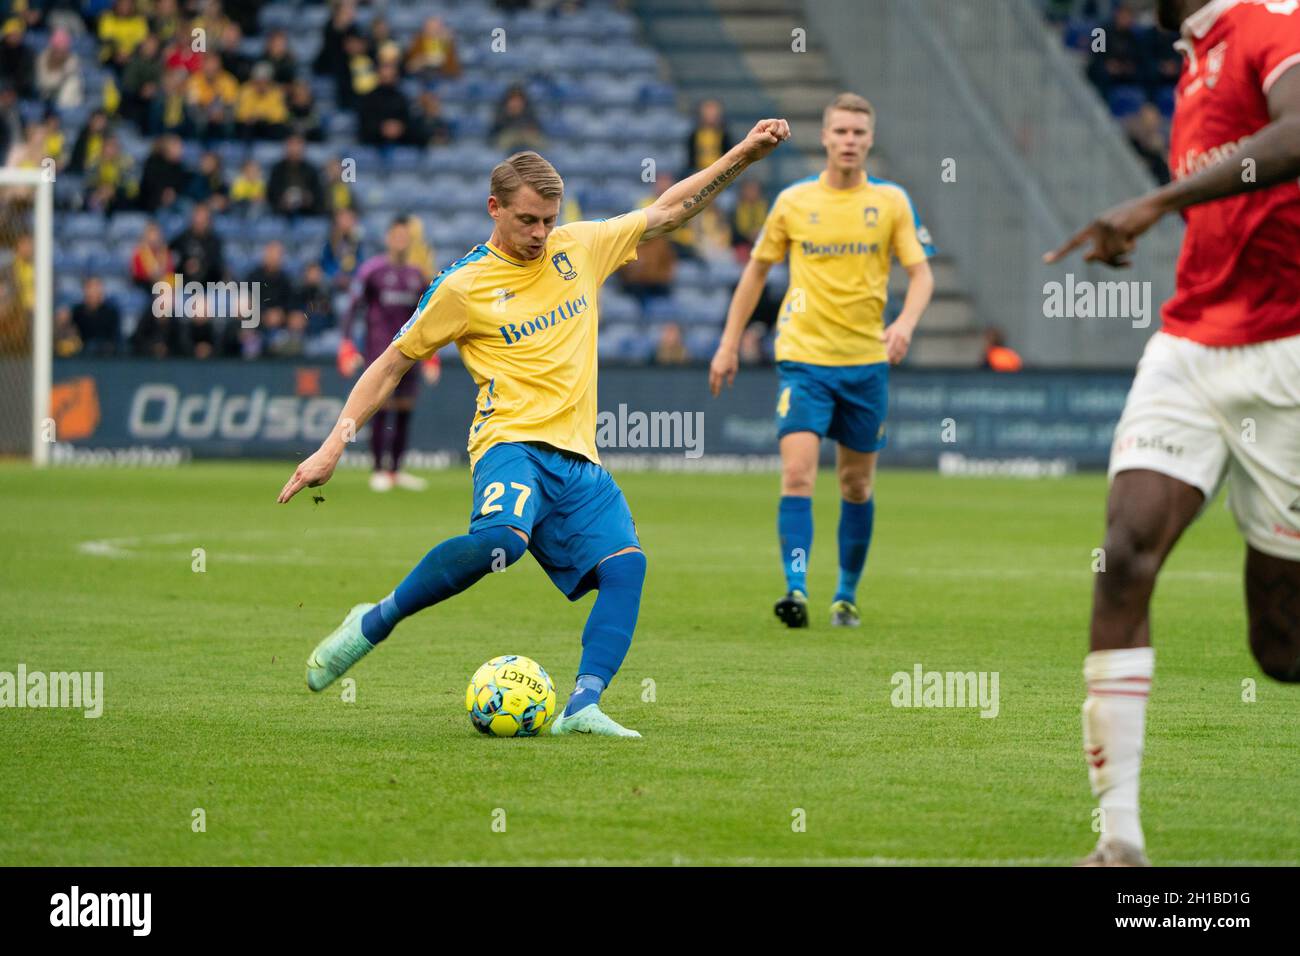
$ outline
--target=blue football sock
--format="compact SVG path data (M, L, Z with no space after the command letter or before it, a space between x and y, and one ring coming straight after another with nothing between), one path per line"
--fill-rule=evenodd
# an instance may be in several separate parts
M578 711L591 704L598 703L601 695L606 686L606 682L596 675L583 674L578 677L575 689L569 699L563 713L567 716Z
M495 567L504 567L517 561L528 546L513 528L498 525L449 539L432 549L392 592L362 617L362 633L373 644L383 641L402 619L467 589Z
M863 503L854 503L843 499L838 532L840 572L835 601L844 600L856 603L856 592L869 550L874 518L874 496Z
M808 496L781 496L778 515L778 529L784 570L789 591L798 590L807 593L806 575L813 535L811 500Z
M578 684L564 711L568 715L598 700L602 691L612 680L627 654L638 617L640 599L647 565L645 555L638 550L606 559L595 570L598 593L583 632Z

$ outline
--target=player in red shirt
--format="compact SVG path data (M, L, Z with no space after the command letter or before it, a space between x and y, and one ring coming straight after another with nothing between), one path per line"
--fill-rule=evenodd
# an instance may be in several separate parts
M1109 468L1111 480L1104 551L1106 571L1095 576L1090 652L1085 662L1084 742L1092 788L1103 810L1101 837L1085 865L1145 865L1147 861L1137 805L1147 699L1154 667L1147 614L1156 576L1176 541L1228 476L1230 505L1247 545L1245 584L1251 650L1263 671L1279 681L1300 682L1300 183L1300 0L1158 0L1160 25L1180 31L1184 65L1179 83L1171 139L1172 183L1105 212L1045 259L1054 263L1076 248L1088 246L1085 259L1124 268L1138 238L1166 214L1179 211L1187 222L1173 297L1163 307L1163 328L1148 342L1116 432Z

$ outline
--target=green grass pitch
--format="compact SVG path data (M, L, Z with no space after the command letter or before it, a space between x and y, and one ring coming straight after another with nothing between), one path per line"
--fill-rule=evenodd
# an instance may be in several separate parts
M469 482L465 471L434 474L428 493L371 494L360 472L339 473L317 506L306 493L286 507L273 503L290 465L201 464L174 470L34 470L1 465L0 671L104 671L105 705L99 720L68 709L0 710L0 865L731 863L1068 863L1091 848L1091 805L1079 734L1093 548L1100 544L1105 480L1098 474L1038 483L887 470L879 477L876 533L860 598L864 627L832 632L825 617L835 578L837 500L831 474L820 476L811 571L812 629L788 632L771 615L781 584L775 545L776 475L619 474L649 557L649 573L637 634L624 669L605 697L609 713L646 735L639 741L557 738L493 740L473 732L463 708L466 683L479 663L502 652L534 656L553 674L562 702L570 690L591 595L571 606L530 558L406 623L355 670L356 702L305 690L304 658L355 601L379 599L429 547L467 525ZM1142 788L1149 851L1154 863L1295 863L1300 855L1294 796L1300 789L1300 690L1264 679L1245 646L1241 577L1243 547L1220 500L1181 542L1157 589L1153 620L1157 658ZM976 710L893 708L891 674L924 669L999 672L999 716L984 720ZM194 548L205 549L206 570L194 572ZM1257 682L1254 701L1242 700L1245 679ZM201 807L206 831L191 825Z

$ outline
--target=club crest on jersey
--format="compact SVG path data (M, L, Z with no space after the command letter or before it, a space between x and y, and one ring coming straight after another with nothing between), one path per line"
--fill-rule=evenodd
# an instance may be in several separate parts
M1209 50L1206 56L1206 70L1204 81L1206 88L1213 89L1216 85L1223 67L1226 54L1227 41L1223 41Z
M819 213L815 211L809 213L809 217L808 221L810 225L819 225Z
M879 215L879 208L874 206L864 207L864 225L869 228L877 226Z
M558 252L550 258L560 276L566 280L571 280L577 277L577 273L565 252Z

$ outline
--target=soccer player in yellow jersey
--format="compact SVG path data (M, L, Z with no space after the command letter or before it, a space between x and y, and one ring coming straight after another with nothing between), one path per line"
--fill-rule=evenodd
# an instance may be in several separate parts
M411 367L453 340L480 390L468 445L474 485L469 532L437 545L385 599L353 607L340 627L318 645L307 662L308 687L321 691L386 637L401 619L468 588L492 569L500 570L529 551L570 601L595 588L598 594L584 630L577 684L563 713L551 725L551 733L638 737L602 713L598 700L626 656L635 626L646 565L624 495L599 462L596 446L597 293L608 275L635 257L637 244L676 230L710 204L746 167L763 158L790 134L785 120L760 121L743 141L710 166L672 186L651 206L605 221L576 222L556 228L564 186L556 170L536 152L518 152L493 169L487 208L496 225L490 238L436 276L387 350L369 366L353 389L329 438L295 472L279 494L280 503L329 480L349 438L381 407ZM550 714L524 726L524 733L538 733Z
M761 295L771 265L790 256L790 284L778 315L776 346L779 377L777 421L782 470L778 528L788 592L775 606L776 615L790 627L807 627L807 569L813 530L811 503L822 436L837 441L837 469L842 502L838 532L840 576L831 608L832 626L857 626L860 622L855 593L865 563L874 521L873 482L878 452L885 444L888 368L905 358L912 335L933 293L930 240L905 191L896 184L868 176L864 168L874 135L874 109L864 97L844 92L824 110L821 140L827 155L825 171L790 185L776 199L732 298L722 338L709 370L710 389L715 396L735 379L741 335ZM909 287L899 317L886 328L883 319L892 256L908 271Z

